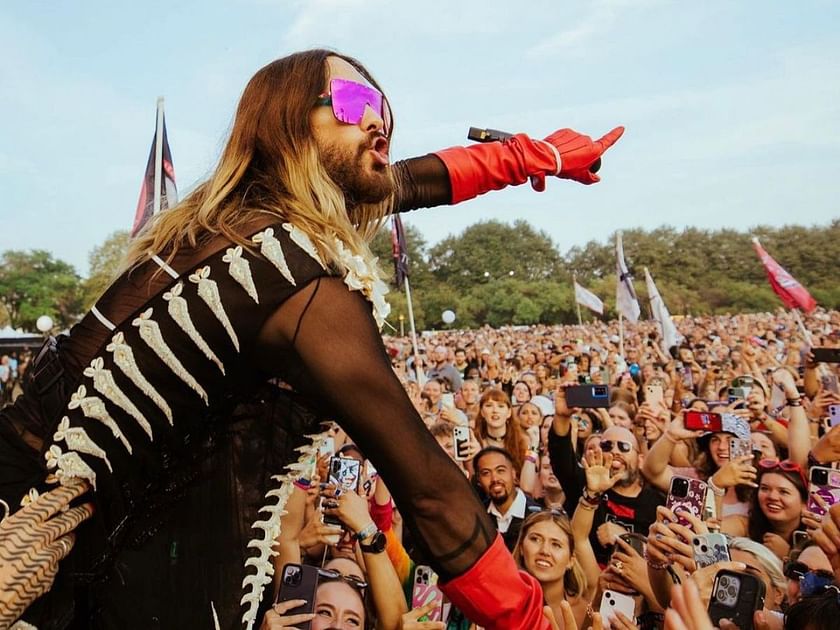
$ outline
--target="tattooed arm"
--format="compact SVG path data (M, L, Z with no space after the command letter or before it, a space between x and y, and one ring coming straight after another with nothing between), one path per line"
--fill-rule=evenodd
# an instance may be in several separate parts
M88 485L82 482L58 488L39 497L16 513L0 521L0 630L8 629L33 601L49 590L57 573L59 563L72 549L74 542L73 530L93 513L92 505L87 504L64 511L71 501L87 491Z

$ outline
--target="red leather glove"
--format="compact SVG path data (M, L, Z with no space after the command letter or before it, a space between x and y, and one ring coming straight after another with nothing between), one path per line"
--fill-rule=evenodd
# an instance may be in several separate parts
M587 184L598 182L601 178L587 169L623 134L624 127L618 127L594 143L589 137L567 129L559 130L544 140L534 140L524 134L518 134L502 142L493 142L473 145L466 147L453 147L434 153L444 162L449 174L452 191L452 205L473 198L489 191L523 183L530 178L533 188L538 191L545 190L545 175L554 175Z

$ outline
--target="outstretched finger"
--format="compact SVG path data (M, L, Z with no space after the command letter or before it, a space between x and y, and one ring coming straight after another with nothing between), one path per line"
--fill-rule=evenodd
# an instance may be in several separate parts
M561 603L561 612L564 628L569 629L577 629L577 624L571 606L568 601L564 600ZM594 618L593 620L593 628L594 626ZM555 622L555 628L556 626L556 620Z
M594 143L599 146L600 153L603 153L613 145L623 134L626 129L622 126L618 126L603 136Z
M552 630L560 630L560 629L553 611L550 606L545 606L543 609L543 614L547 619ZM565 620L565 614L564 617Z

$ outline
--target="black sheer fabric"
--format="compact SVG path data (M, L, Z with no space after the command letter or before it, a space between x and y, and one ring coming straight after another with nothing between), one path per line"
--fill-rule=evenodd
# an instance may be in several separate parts
M418 208L433 207L451 203L452 196L449 176L443 161L434 154L429 154L422 157L405 160L394 164L394 174L397 185L396 211L401 212Z
M328 410L372 461L390 489L421 550L441 577L453 577L467 570L493 541L494 526L465 477L439 446L426 428L394 373L367 303L358 292L348 292L340 278L321 278L283 304L263 330L260 359L263 368L268 370L288 343L293 343L292 355L284 363L301 367L295 389L318 391L328 406Z

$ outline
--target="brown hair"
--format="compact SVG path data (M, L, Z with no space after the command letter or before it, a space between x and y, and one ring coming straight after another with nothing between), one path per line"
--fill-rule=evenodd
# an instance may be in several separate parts
M393 206L393 194L379 204L362 204L348 209L343 193L323 167L310 124L311 111L328 78L327 59L334 55L353 65L374 87L380 87L358 61L327 49L312 49L276 60L261 68L249 81L241 97L230 134L217 166L210 176L177 206L155 216L131 245L123 267L130 268L142 262L154 252L170 260L180 248L201 246L214 235L219 234L244 247L252 245L237 230L258 213L268 213L292 223L310 237L325 261L341 268L334 236L369 262L374 261L368 244Z
M486 402L491 401L500 402L506 405L511 409L511 413L506 423L506 432L504 438L504 449L508 451L514 459L514 465L518 474L524 463L525 450L527 443L517 421L514 417L513 410L510 399L505 392L497 388L489 388L481 397L479 404L479 411L475 420L475 433L479 442L484 446L489 436L486 422L481 413L481 409Z

